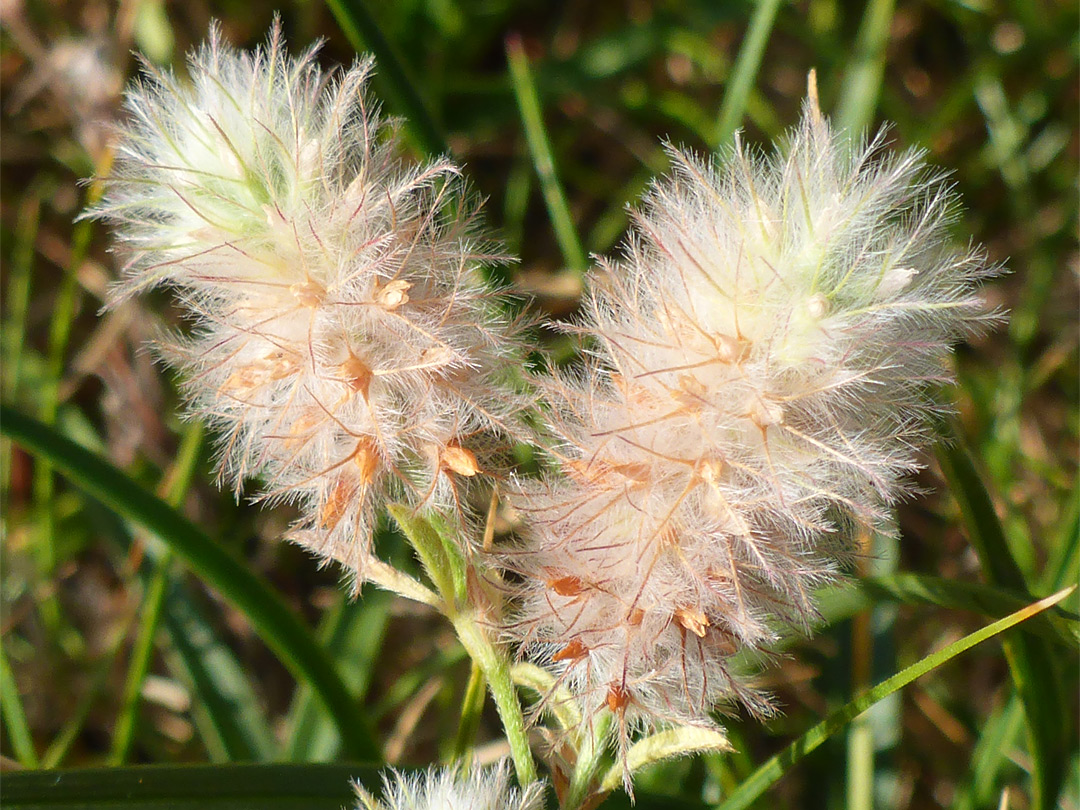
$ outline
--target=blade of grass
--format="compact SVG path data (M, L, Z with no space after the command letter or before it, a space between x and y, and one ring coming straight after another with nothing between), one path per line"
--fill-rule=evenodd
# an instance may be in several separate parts
M467 658L467 654L461 645L454 644L448 646L409 671L403 672L388 689L387 694L372 707L371 716L376 720L381 720L408 703L428 681Z
M1050 558L1047 563L1043 586L1049 589L1057 589L1065 586L1069 583L1080 580L1080 484L1066 495L1064 515L1060 522L1058 530L1049 548Z
M712 141L713 149L727 145L742 121L750 94L755 84L763 56L781 0L757 0L747 31L726 86Z
M881 602L894 602L909 605L930 605L952 610L964 610L999 619L1030 602L1028 595L990 585L954 581L928 575L901 573L878 577L872 577L841 586L823 589L817 593L818 607L826 626L850 617ZM1055 608L1026 623L1023 629L1071 650L1075 649L1080 631L1076 617ZM1068 584L1063 581L1057 589Z
M1065 778L1066 760L1075 746L1073 720L1060 710L1067 704L1054 655L1043 640L1027 634L1020 634L1006 640L1003 646L1015 687L1024 707L1032 765L1033 806L1042 810L1054 807ZM937 457L953 496L958 503L969 537L990 582L1023 593L1029 590L1021 569L1013 557L992 502L968 452L957 436L949 445L939 445Z
M165 554L157 563L146 592L141 612L142 617L133 649L123 692L120 711L116 720L108 763L115 766L124 764L130 753L134 741L143 684L151 663L170 578L171 554ZM202 445L203 430L196 422L186 430L177 450L176 459L161 488L161 493L169 505L175 508L180 505L193 478Z
M856 38L854 52L845 74L837 106L837 127L857 136L871 125L879 99L886 58L886 49L896 0L868 0Z
M15 755L20 764L27 768L37 768L40 764L16 682L2 644L0 644L0 716L2 716L8 731L8 737Z
M108 764L115 766L123 765L130 754L137 729L142 688L154 651L154 643L160 620L169 582L168 562L166 558L155 572L146 591L141 610L142 620L139 625L123 690L120 710L116 720Z
M473 662L463 698L459 723L452 747L451 756L453 760L467 760L469 752L475 744L475 739L482 713L486 695L486 683L483 672L477 664Z
M982 730L971 757L971 770L969 780L958 792L958 797L953 806L955 810L974 810L978 808L992 806L995 795L998 791L998 777L1006 764L1016 741L1023 729L1024 717L1021 703L1014 693L1004 706L992 715L982 726Z
M47 341L47 357L45 378L39 394L40 418L47 425L54 424L58 413L61 381L66 362L67 349L79 302L78 273L88 253L94 227L92 220L82 220L74 227L70 254L54 301ZM55 503L55 484L52 466L47 459L42 459L34 468L33 488L34 498L41 510L38 550L40 572L44 578L51 578L57 564L57 549ZM40 601L38 606L45 624L52 638L63 638L67 635L60 632L60 607L51 589ZM93 184L88 190L84 202L88 206L96 202L103 191L101 182ZM112 151L107 150L100 166L98 176L107 173L112 163Z
M193 708L195 726L212 761L266 761L274 758L276 746L262 703L252 686L246 672L199 605L194 594L174 577L168 590L163 620L170 641L164 657L169 669L189 684L197 699Z
M349 781L357 779L373 787L379 784L379 774L371 766L274 764L270 765L189 766L148 766L117 768L95 768L42 772L11 773L4 776L4 807L40 810L87 808L115 810L119 808L169 808L173 810L202 810L273 807L277 810L339 810L354 803Z
M78 739L93 708L102 699L106 689L110 686L110 677L120 653L124 646L124 641L134 620L133 614L130 620L125 622L125 626L110 650L101 659L96 665L85 693L80 699L78 707L51 743L41 759L41 767L45 769L56 769L62 764Z
M373 767L332 764L276 764L268 765L197 765L78 769L52 772L30 771L4 774L4 806L13 810L123 810L231 810L272 807L276 810L339 810L356 802L349 782L359 781L377 795L381 790L381 776ZM669 810L673 806L671 798L637 791L635 810ZM607 810L631 810L630 798L618 792L602 805ZM679 799L677 806L689 810L705 807L697 801Z
M394 598L389 592L370 587L362 591L356 602L348 602L347 594L341 593L337 605L330 610L320 630L320 643L334 658L355 700L362 701L369 689L384 641L390 617L390 608ZM315 700L308 685L300 685L289 712L287 725L289 736L283 748L283 759L293 762L310 762L332 760L340 747L340 739L331 721Z
M384 35L363 0L325 0L346 38L357 53L370 51L376 59L374 82L381 96L388 101L393 111L404 118L404 130L420 153L430 156L449 154L448 145L416 88L415 83L410 80L403 62Z
M36 189L25 197L20 207L16 227L6 292L7 321L4 326L6 356L3 370L4 396L10 401L17 401L26 331L26 322L30 296L32 269L40 215L40 193Z
M518 35L510 35L506 41L506 53L510 80L520 114L528 148L533 161L558 244L567 267L580 275L585 273L588 262L557 174L550 142L543 121L542 110L521 39Z
M892 795L897 781L893 772L890 754L900 736L900 705L896 699L884 699L853 722L848 734L845 785L848 810L871 810L875 803L890 805L897 803ZM882 601L875 604L870 610L856 614L851 621L850 672L851 694L860 692L897 669L894 633L897 611L897 605ZM876 531L865 537L865 555L856 562L859 579L872 573L882 576L895 574L899 557L898 538Z
M31 452L46 459L88 493L165 542L201 578L214 587L248 618L253 628L300 682L309 682L336 721L347 754L364 760L380 760L380 754L367 718L354 703L335 668L296 615L240 561L161 500L141 487L119 470L43 424L5 406L0 406L0 430Z
M750 806L802 759L876 703L948 661L980 643L1018 624L1065 599L1076 588L1074 586L1035 603L966 636L927 656L870 689L827 717L802 735L781 752L765 762L727 799L717 806L717 810L742 810Z

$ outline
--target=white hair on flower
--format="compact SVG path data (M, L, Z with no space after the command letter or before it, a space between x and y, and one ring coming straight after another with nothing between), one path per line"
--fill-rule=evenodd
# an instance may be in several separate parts
M973 289L989 273L979 252L954 252L945 233L957 207L941 176L926 170L919 151L885 155L880 139L861 145L833 133L812 104L801 125L772 157L759 156L740 143L711 163L670 147L674 169L648 191L620 261L601 263L576 332L590 339L585 367L546 382L558 472L541 482L523 481L512 503L523 517L523 544L505 554L505 564L520 577L520 609L507 619L506 632L583 701L588 721L611 711L623 750L634 727L674 724L712 725L712 709L737 702L760 715L773 706L734 666L736 652L761 652L785 625L808 627L815 616L813 589L834 579L857 550L857 535L889 528L890 507L906 490L903 476L919 467L917 449L931 440L930 419L943 410L931 394L950 377L946 364L950 345L989 319Z
M392 769L383 779L384 787L382 800L377 799L358 783L354 786L359 798L358 810L542 810L544 796L542 783L536 782L521 790L511 786L509 765L504 760L495 767L484 770L479 768L466 772L456 769L430 769L421 773L409 775Z
M466 483L499 471L505 435L524 401L510 386L510 360L518 351L517 326L503 314L478 268L503 259L474 237L476 208L466 197L455 166L442 158L417 167L401 162L399 139L367 95L370 57L334 77L319 69L313 47L294 59L287 54L278 22L265 48L243 53L224 45L215 26L207 44L189 57L190 83L148 66L126 94L130 121L121 127L116 166L103 201L90 215L110 219L128 260L118 294L123 298L162 284L175 289L194 324L187 335L167 338L164 354L180 371L193 408L221 432L221 473L238 488L248 476L263 478L263 497L302 505L293 538L364 577L378 494L420 505L453 506Z

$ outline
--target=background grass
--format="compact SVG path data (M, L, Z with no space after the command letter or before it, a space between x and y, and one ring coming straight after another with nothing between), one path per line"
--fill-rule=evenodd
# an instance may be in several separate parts
M1077 291L1077 10L1075 2L994 1L526 2L503 0L402 0L392 3L308 0L278 6L294 49L324 35L324 63L349 63L359 43L378 52L377 88L390 112L410 116L409 143L418 156L447 148L469 173L501 238L522 260L510 273L547 313L563 318L576 306L583 254L613 251L627 226L626 207L666 165L661 138L702 151L727 143L734 129L763 144L797 120L808 70L816 67L823 109L839 123L858 129L891 121L894 144L926 146L932 163L950 170L967 207L954 235L985 244L989 260L1011 271L985 288L990 302L1010 311L1009 323L958 351L956 400L964 446L929 462L918 483L931 493L900 507L900 545L878 548L873 568L1004 587L1017 604L1077 581L1080 533ZM177 65L216 16L232 42L246 47L261 41L276 7L267 1L186 4L23 1L5 5L0 38L0 268L3 401L107 459L141 487L156 491L232 557L242 557L263 590L283 597L301 632L371 722L381 754L397 764L426 764L452 752L471 669L448 627L434 616L372 591L349 604L336 575L278 540L291 516L235 503L214 487L211 445L178 420L176 389L142 348L158 326L177 320L164 294L98 314L113 267L108 235L96 224L71 222L95 188L78 182L108 168L107 128L137 48L155 62ZM323 762L349 758L315 680L274 652L230 586L180 567L171 550L123 512L107 508L21 444L2 446L0 749L7 767L256 761ZM1077 649L1048 630L984 644L885 702L802 761L758 804L762 807L997 807L1080 806L1076 777ZM910 587L898 597L872 596L853 622L835 622L761 677L780 695L786 715L764 727L737 714L727 721L737 752L664 765L638 781L644 795L675 793L708 805L724 799L757 767L854 694L988 621L944 597L916 598ZM497 720L489 703L476 731L481 759L500 754ZM399 540L386 532L380 547L409 567ZM558 358L572 349L557 342L548 347Z

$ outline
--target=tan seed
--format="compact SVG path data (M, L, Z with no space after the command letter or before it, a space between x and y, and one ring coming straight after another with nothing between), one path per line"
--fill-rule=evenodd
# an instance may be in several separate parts
M441 463L444 469L465 477L473 477L481 471L474 453L467 449L456 445L448 445L441 451Z
M353 456L353 460L358 470L359 477L362 484L368 484L372 481L379 462L379 457L375 441L369 437L363 437L358 442Z
M340 378L355 392L359 392L367 401L373 373L371 369L359 358L350 352L350 357L338 367Z
M408 292L414 285L410 282L401 279L397 279L389 282L384 286L375 290L374 299L377 304L387 311L393 311L409 302L410 298Z
M674 614L675 621L682 627L701 638L705 637L707 629L711 623L708 617L702 611L688 607L677 609Z
M553 655L552 660L556 662L567 660L576 661L586 656L589 650L577 639L573 639L565 646Z

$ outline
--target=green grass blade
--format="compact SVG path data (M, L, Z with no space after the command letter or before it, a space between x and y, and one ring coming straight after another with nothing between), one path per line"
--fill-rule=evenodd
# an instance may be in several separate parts
M96 768L45 772L39 771L4 774L4 808L32 810L66 810L98 808L105 810L167 808L171 810L239 810L243 808L273 808L277 810L337 810L354 804L350 781L358 779L376 789L380 776L372 766L274 764L270 765L188 766L148 766L117 768Z
M462 701L462 707L457 730L452 747L452 759L457 760L467 760L467 755L475 743L476 734L478 730L486 695L486 683L483 672L475 662L471 665L470 674Z
M839 129L858 135L871 125L879 99L886 58L886 47L894 11L895 0L868 0L855 42L854 51L843 81L837 106L836 123Z
M414 145L421 153L432 156L450 153L448 145L416 88L408 76L403 62L382 32L363 0L327 0L327 4L352 47L359 53L370 51L376 59L375 85L381 96L387 100L394 112L404 117L404 130Z
M19 763L28 768L35 768L39 766L39 761L17 686L2 644L0 644L0 713L6 726L13 751Z
M77 709L67 720L63 727L50 744L41 759L41 767L47 769L57 768L62 764L79 738L92 711L99 701L108 700L104 693L111 685L110 678L129 631L130 625L134 623L134 614L124 625L110 651L97 663L89 680L90 685L79 701Z
M169 668L189 684L197 699L193 709L195 725L212 761L268 761L274 757L276 745L259 698L252 686L246 672L197 603L194 594L174 578L167 595L163 619L170 643L165 656Z
M329 611L320 633L321 645L333 656L355 700L362 701L368 692L385 638L394 596L386 591L368 586L355 602L347 601L348 597L342 592L339 604ZM289 736L284 747L283 759L294 762L317 762L333 759L340 747L340 737L306 685L302 685L296 695L288 717Z
M517 36L510 36L505 43L510 81L519 110L528 148L533 161L558 244L568 268L583 275L589 265L579 237L562 188L558 178L551 146L543 120L542 110L521 39Z
M1043 586L1051 590L1056 590L1080 580L1080 484L1066 495L1066 506L1055 537L1051 543L1049 550L1050 558L1047 563Z
M154 572L140 610L141 618L123 691L120 711L114 726L114 733L108 763L114 766L122 765L127 761L134 743L137 728L143 683L148 672L155 645L155 639L161 616L169 580L167 561Z
M91 220L82 220L74 228L70 255L53 302L47 341L46 375L37 398L40 407L39 416L46 425L54 425L60 406L60 390L72 328L77 315L80 296L78 273L89 251L94 225ZM40 571L43 577L50 579L59 561L57 555L57 527L54 470L47 459L41 459L34 469L33 491L35 500L41 510L41 524L39 528L39 541L36 546ZM59 602L51 592L43 598L38 605L43 621L54 638L60 635L61 620ZM102 186L96 183L86 194L86 204L92 204L99 197Z
M367 719L352 700L337 671L302 622L245 565L172 508L128 478L122 472L45 425L6 407L0 407L0 430L33 453L48 460L76 484L126 518L160 538L202 579L217 589L248 618L254 629L300 682L309 682L334 718L348 755L364 760L380 760L380 755Z
M798 762L876 703L953 658L982 642L1018 624L1065 599L1074 590L1070 588L1026 607L954 642L902 670L856 698L807 731L784 750L763 764L726 800L717 806L717 810L742 810L749 807Z
M763 56L781 0L758 0L745 37L727 84L717 121L712 146L718 148L727 145L742 121L751 92L754 87Z
M954 810L971 810L995 805L994 798L998 788L998 776L1008 761L1024 725L1024 715L1020 701L1014 693L1001 709L993 713L987 721L981 725L981 732L971 757L970 781L958 791L958 800L953 804Z
M17 400L21 374L22 358L26 335L26 322L29 305L33 263L39 222L41 201L36 190L25 198L20 207L16 228L6 294L7 321L4 325L5 350L6 354L2 375L5 399Z
M818 593L819 609L827 625L850 617L882 602L893 602L908 605L930 605L952 610L964 610L994 618L1000 618L1019 609L1031 601L1027 594L980 583L959 582L929 575L902 573L869 578L840 586L827 588ZM1023 631L1036 634L1069 650L1076 649L1079 632L1076 618L1056 608L1033 618L1024 625Z
M1054 807L1065 778L1066 761L1075 748L1074 721L1060 710L1067 703L1054 654L1044 641L1023 633L1007 640L1003 645L1014 684L1024 707L1032 765L1032 782L1035 808L1046 810ZM957 438L948 446L939 446L937 458L959 507L969 538L991 583L1025 593L1029 591L1023 572L1013 556L989 495L966 448Z
M141 611L141 619L125 683L120 712L115 723L109 764L122 766L129 756L135 737L142 687L152 659L170 577L169 573L171 554L158 561L149 583ZM180 505L193 477L202 445L202 427L196 424L187 429L177 450L176 460L164 484L166 501L175 508Z
M971 542L977 553L988 578L992 583L1023 593L1028 593L1028 584L1008 545L1006 537L988 493L966 447L954 437L949 444L938 444L937 458L952 494L958 505Z
M373 767L332 764L274 764L270 765L225 765L146 766L117 768L94 768L48 772L30 771L4 774L4 807L13 810L197 810L250 810L254 808L273 808L277 810L336 810L356 804L350 783L357 780L378 795L382 777ZM623 792L614 794L601 806L605 810L667 810L673 807L694 810L705 807L698 801L670 798L638 790L634 806Z

